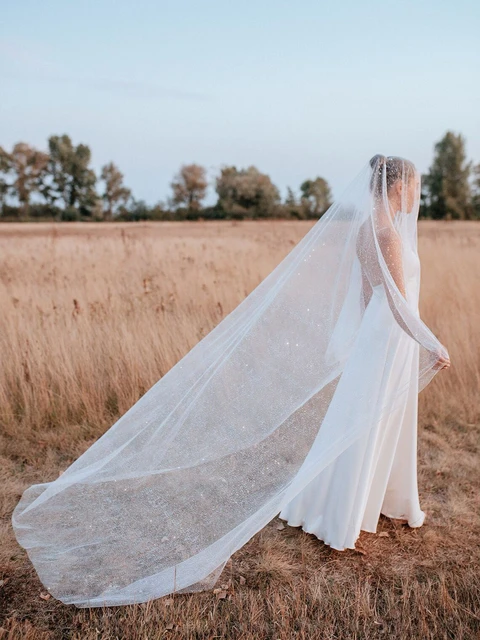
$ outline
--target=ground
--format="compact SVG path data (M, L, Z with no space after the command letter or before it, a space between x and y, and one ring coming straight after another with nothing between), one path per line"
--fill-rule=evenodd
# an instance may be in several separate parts
M452 369L440 372L419 396L419 488L422 508L428 513L425 523L419 530L381 516L376 534L362 532L356 550L334 551L311 535L274 519L231 558L214 592L168 597L138 606L85 610L63 605L47 595L24 552L16 543L10 524L11 513L23 490L34 482L54 479L181 357L240 302L310 229L313 222L270 221L173 223L79 224L5 224L0 226L0 344L3 362L0 371L0 518L0 639L149 639L172 638L298 639L429 638L480 638L480 466L479 462L480 368L480 225L476 223L419 221L419 250L422 263L421 317L451 352Z

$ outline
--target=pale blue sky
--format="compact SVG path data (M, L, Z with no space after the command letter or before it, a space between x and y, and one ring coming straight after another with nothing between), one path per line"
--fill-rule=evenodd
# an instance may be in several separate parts
M412 159L423 172L431 162L434 143L449 129L466 136L468 157L480 162L480 3L476 0L386 0L327 2L308 0L246 0L242 2L187 0L76 0L0 0L0 117L1 127L0 144L8 149L19 140L46 149L48 135L68 133L76 144L83 141L92 148L94 169L111 160L119 166L136 197L152 204L169 196L169 183L182 163L198 162L206 167L211 180L225 163L243 167L253 164L270 175L284 197L287 184L296 189L306 177L324 176L336 194L373 154L401 155Z

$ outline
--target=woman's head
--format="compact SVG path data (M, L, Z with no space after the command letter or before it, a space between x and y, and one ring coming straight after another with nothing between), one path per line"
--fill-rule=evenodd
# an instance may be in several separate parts
M394 211L400 210L408 212L412 210L419 188L419 178L414 164L410 161L400 157L377 154L371 158L370 163L372 170L370 185L371 190L376 198L382 199L386 190L386 195Z

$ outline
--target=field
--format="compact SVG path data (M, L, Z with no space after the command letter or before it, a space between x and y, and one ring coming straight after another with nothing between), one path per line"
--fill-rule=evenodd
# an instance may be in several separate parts
M271 221L199 222L182 223L78 224L5 224L0 226L0 519L0 640L73 639L136 640L168 638L303 639L426 638L458 640L480 638L480 262L480 224L473 222L419 222L419 250L422 264L421 317L451 353L451 370L440 372L419 396L419 488L422 507L428 514L424 525L419 530L382 516L376 534L362 532L357 550L337 552L297 528L283 527L276 518L231 558L219 582L225 593L178 594L143 605L87 611L64 605L47 596L23 550L15 543L9 516L24 489L31 484L54 479L252 290L310 229L312 222Z

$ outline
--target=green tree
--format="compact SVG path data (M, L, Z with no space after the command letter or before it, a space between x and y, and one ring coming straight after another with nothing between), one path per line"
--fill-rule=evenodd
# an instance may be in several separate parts
M173 196L171 200L173 206L184 206L190 211L194 211L198 212L201 208L201 202L205 198L208 185L205 168L196 164L190 164L188 165L183 165L171 184L173 192Z
M131 196L131 191L123 183L123 175L112 161L103 167L101 173L101 179L104 181L105 187L102 197L105 204L104 217L107 220L111 220L119 211L119 209L127 204Z
M278 189L272 182L269 176L260 172L257 168L251 166L246 169L238 170L233 165L222 169L216 180L216 190L218 197L217 205L228 215L238 217L251 216L255 218L273 216L278 209L280 202L280 195Z
M302 202L307 212L307 217L312 218L320 218L331 205L331 190L326 180L318 176L315 180L307 180L303 182L300 188L302 195Z
M50 156L48 166L49 180L42 183L41 191L46 199L53 205L58 199L62 202L65 209L65 216L70 220L82 215L90 216L96 204L98 196L95 191L96 177L95 172L89 167L91 159L91 151L87 145L81 144L74 146L69 136L65 134L61 136L50 136L49 141L49 148Z
M462 135L457 135L449 131L444 136L435 146L434 160L428 172L423 178L423 184L422 203L424 212L428 217L436 219L466 219L472 217L471 194L469 180L471 164L466 161L465 146L465 141Z
M15 144L10 155L11 161L11 167L14 177L11 187L12 194L17 196L21 206L20 213L22 217L27 216L29 212L31 194L40 189L42 181L46 174L48 165L49 158L48 154L42 152L22 142Z
M304 208L295 195L294 191L289 187L287 187L287 194L284 203L283 207L285 211L286 216L290 218L303 219L305 218L305 213Z
M473 176L472 185L472 209L474 217L478 219L480 218L480 164L478 164L473 167L472 176Z
M0 146L0 206L3 214L4 205L7 197L11 191L12 183L11 175L12 171L12 159L10 154Z

